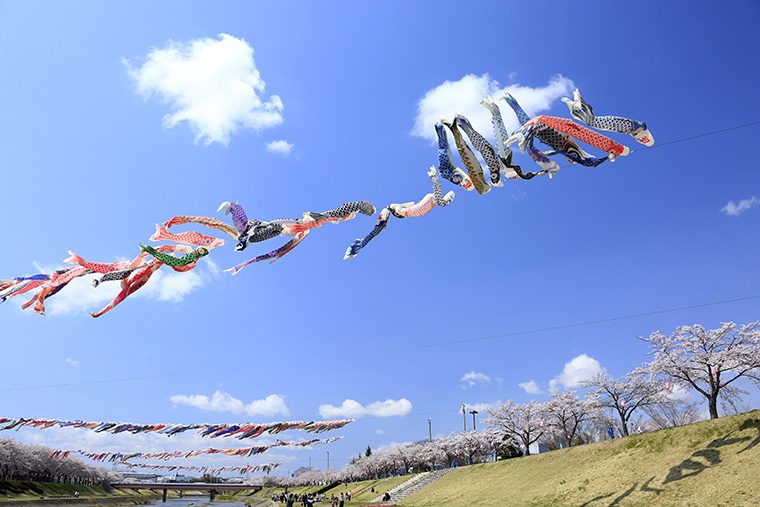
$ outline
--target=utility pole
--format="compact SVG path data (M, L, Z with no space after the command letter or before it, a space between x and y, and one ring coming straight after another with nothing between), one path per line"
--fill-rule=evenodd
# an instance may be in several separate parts
M472 414L473 422L473 431L476 431L476 420L475 416L479 413L478 412L477 410L472 410L471 409L470 414Z
M331 469L330 468L330 454L328 450L327 452L327 470Z
M428 424L429 434L429 442L432 442L432 424L431 426L432 421L429 417L427 420Z
M466 408L465 404L462 404L461 408L463 416L463 422L464 432L468 431L467 430L466 425Z
M313 469L312 468L311 460L311 456L309 456L309 470Z

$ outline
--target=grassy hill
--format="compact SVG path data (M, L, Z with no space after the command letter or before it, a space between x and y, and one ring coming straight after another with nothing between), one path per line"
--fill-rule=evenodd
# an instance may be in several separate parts
M477 505L482 506L611 506L756 506L760 505L760 411L753 411L735 416L593 444L575 447L523 458L459 468L407 498L400 505L412 507Z

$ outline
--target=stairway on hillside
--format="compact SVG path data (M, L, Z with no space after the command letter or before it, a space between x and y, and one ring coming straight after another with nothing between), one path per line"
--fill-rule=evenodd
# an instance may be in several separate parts
M418 474L403 483L392 489L388 492L391 496L391 501L395 503L404 499L420 489L443 476L453 469L450 468L427 472ZM371 501L375 503L382 501L382 494Z

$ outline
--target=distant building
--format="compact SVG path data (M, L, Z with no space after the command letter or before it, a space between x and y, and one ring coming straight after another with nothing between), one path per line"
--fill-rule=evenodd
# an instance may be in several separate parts
M297 469L292 473L291 477L296 477L302 474L311 470L311 468L309 467L302 466Z
M152 473L134 472L120 472L124 479L124 482L154 482L158 477L158 475Z
M193 477L184 475L175 474L175 475L162 476L157 478L157 482L174 483L189 483L193 481Z
M530 454L538 454L542 453L550 451L549 450L549 449L545 444L537 442L532 443L529 447Z

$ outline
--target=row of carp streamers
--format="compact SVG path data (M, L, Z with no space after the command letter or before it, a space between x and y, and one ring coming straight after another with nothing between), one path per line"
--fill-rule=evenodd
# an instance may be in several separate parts
M182 470L199 472L205 474L215 475L220 473L229 472L234 472L240 474L245 474L260 471L266 472L268 474L274 469L281 465L279 463L275 463L255 465L235 466L236 465L214 467L210 467L190 465L162 465L140 464L124 462L116 463L116 464L131 468L139 468L155 470L165 470L169 471Z
M314 439L301 441L287 442L277 440L274 444L230 449L222 449L210 448L197 450L181 451L153 452L149 453L137 452L126 453L120 452L90 452L79 450L57 450L50 454L52 458L67 459L73 452L96 462L124 462L137 459L154 459L166 461L179 458L190 458L202 455L220 455L225 456L248 457L263 453L274 447L304 447L313 445L334 443L343 437L332 437L327 439Z
M0 431L5 430L18 429L25 427L40 429L46 429L56 427L64 428L66 427L88 429L97 433L109 433L113 434L126 433L136 434L147 433L155 433L170 436L189 431L194 430L203 437L215 438L220 437L233 437L240 440L244 439L255 438L264 434L275 434L290 430L298 430L317 434L340 428L354 421L351 419L332 420L322 421L299 421L260 423L221 424L141 424L117 422L89 422L78 420L73 421L53 419L32 419L20 418L14 419L0 417Z
M490 111L497 149L476 131L465 116L458 115L451 121L441 120L435 127L438 139L438 168L431 167L428 173L433 185L433 193L428 193L416 202L392 203L381 210L374 228L365 237L355 240L346 251L344 259L354 258L373 239L385 229L391 216L399 218L424 216L437 206L448 206L454 199L454 191L443 194L439 180L439 175L467 191L476 190L481 195L504 184L502 178L528 180L540 175L554 176L561 167L549 157L560 156L572 163L594 168L605 161L630 154L630 148L569 119L543 115L530 118L511 95L505 94L503 99L519 119L520 127L510 134L506 128L497 103L488 98L480 103ZM154 273L164 265L178 272L188 272L213 249L223 245L224 240L194 231L172 232L171 227L187 224L197 224L221 231L236 241L235 251L244 251L248 245L282 236L291 237L283 246L226 270L234 275L250 264L268 260L273 262L291 251L314 229L328 223L336 223L353 219L357 214L374 215L377 209L367 201L351 201L327 212L304 212L302 217L269 220L249 219L241 205L233 202L223 202L217 211L231 215L234 227L216 218L197 216L176 216L157 226L151 241L168 241L176 243L153 247L140 244L140 254L130 260L103 263L89 261L72 252L64 262L72 265L48 274L43 273L0 281L0 302L36 289L35 295L22 308L32 307L36 313L45 314L45 300L58 292L76 278L91 274L102 275L92 283L96 286L105 282L121 282L121 291L106 307L90 315L98 317L109 311L145 285ZM593 128L631 135L644 146L653 146L654 140L645 123L617 116L597 116L576 89L573 99L563 98L574 118ZM535 172L526 172L512 161L513 154L510 147L514 142L542 168ZM466 169L466 173L452 163L446 128L450 132ZM596 157L586 153L576 142L580 141L606 152L606 157ZM477 157L466 141L465 135L487 164L488 180ZM540 152L534 144L537 139L552 149Z

